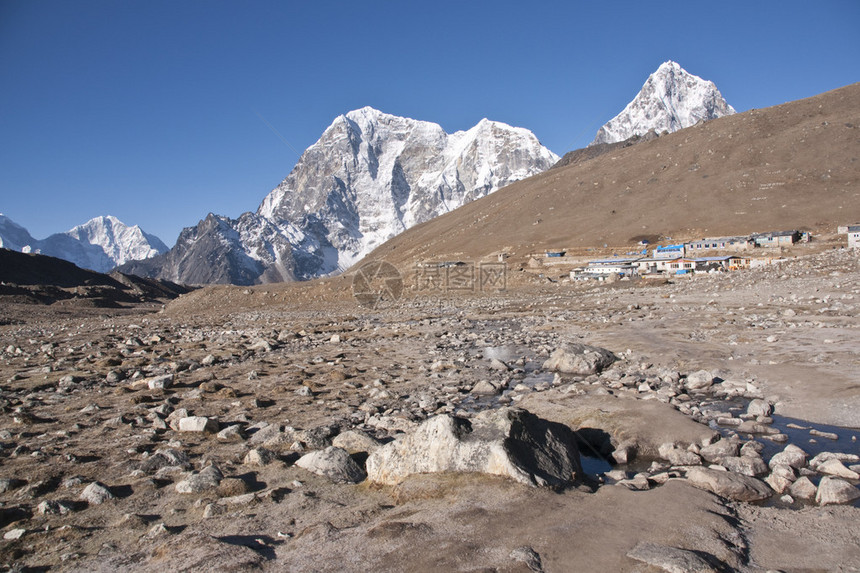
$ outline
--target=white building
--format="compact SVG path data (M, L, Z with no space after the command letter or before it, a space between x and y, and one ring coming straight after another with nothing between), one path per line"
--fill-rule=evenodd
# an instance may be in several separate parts
M860 225L856 225L854 226L849 226L847 230L848 244L849 248L860 248Z

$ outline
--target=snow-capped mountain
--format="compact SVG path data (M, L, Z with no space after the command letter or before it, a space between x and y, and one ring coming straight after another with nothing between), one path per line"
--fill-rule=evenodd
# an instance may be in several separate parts
M112 216L100 216L62 233L56 233L43 240L36 240L22 227L16 224L6 217L0 215L0 245L13 250L37 253L67 260L82 268L90 269L99 272L107 272L119 265L133 260L148 258L167 251L167 246L157 237L141 230L139 226L129 226Z
M447 134L438 124L395 116L367 107L339 116L302 155L292 172L263 200L256 213L245 213L237 220L211 215L195 227L185 229L169 254L123 268L123 270L190 284L205 282L244 284L306 279L337 273L351 266L376 247L410 227L486 195L506 185L550 168L559 158L543 146L530 131L483 119L470 130Z
M36 241L25 228L19 225L1 213L0 214L0 247L16 251L22 251L27 250Z
M623 141L635 135L641 136L652 130L661 133L666 131L671 133L683 128L691 126L702 120L708 120L734 114L735 110L727 103L713 82L704 80L687 72L675 62L669 61L664 63L649 77L636 97L627 105L623 111L599 129L595 138L591 145L602 143L613 143Z

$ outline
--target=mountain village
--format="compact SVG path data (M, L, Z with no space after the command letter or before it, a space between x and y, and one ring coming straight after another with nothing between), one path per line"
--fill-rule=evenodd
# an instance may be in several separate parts
M712 273L754 268L766 265L777 264L786 260L782 255L782 249L800 243L808 243L811 239L810 233L795 230L788 230L753 234L744 236L712 237L689 242L654 247L649 254L647 240L640 243L645 249L637 256L615 256L611 258L588 261L587 265L570 270L570 280L589 280L608 281L627 278L663 278L667 276L688 276L697 273Z

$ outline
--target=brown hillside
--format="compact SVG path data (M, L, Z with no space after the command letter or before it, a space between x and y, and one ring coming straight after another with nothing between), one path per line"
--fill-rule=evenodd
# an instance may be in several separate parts
M550 248L629 247L642 236L688 238L797 228L832 235L837 225L860 221L860 82L807 99L714 120L657 139L621 149L584 162L557 168L517 183L445 215L415 227L379 247L365 260L384 259L401 267L417 262L485 257L504 250L516 257Z

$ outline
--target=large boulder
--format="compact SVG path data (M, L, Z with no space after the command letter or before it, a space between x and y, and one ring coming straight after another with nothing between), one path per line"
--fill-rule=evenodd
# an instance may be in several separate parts
M835 477L826 476L821 479L819 484L815 499L819 505L842 504L851 503L860 497L860 489L846 481Z
M616 356L607 349L576 343L568 343L553 351L549 358L543 363L543 369L576 375L586 376L598 373L616 361Z
M693 467L687 472L686 477L691 484L725 498L738 501L758 501L768 498L773 492L765 483L755 478L730 471L724 471L701 467Z
M471 420L443 414L426 420L411 433L378 449L369 456L366 463L369 481L391 485L399 483L412 474L446 472L474 472L505 476L531 486L558 486L572 483L582 471L574 434L567 426L542 419L521 408L503 408L482 412Z

